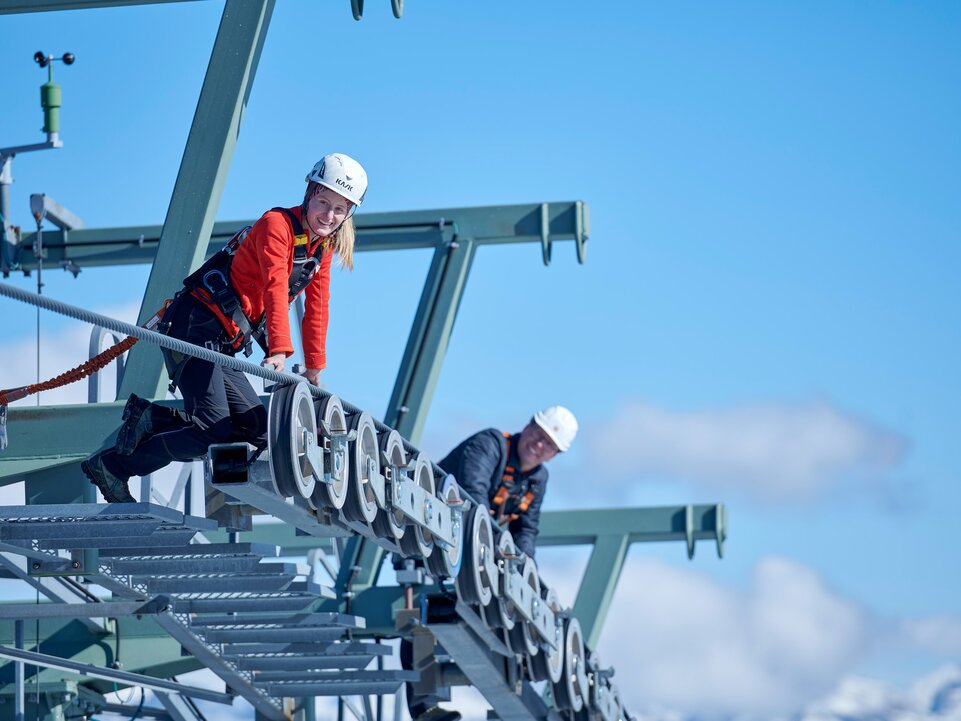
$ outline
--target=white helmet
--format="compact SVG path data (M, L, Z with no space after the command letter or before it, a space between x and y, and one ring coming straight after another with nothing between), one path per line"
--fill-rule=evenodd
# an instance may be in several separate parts
M533 420L551 439L561 452L568 451L577 433L578 425L574 414L568 409L562 406L552 406L534 414Z
M367 190L368 182L367 174L361 165L354 159L344 154L338 153L333 153L325 156L317 162L305 178L306 182L313 182L328 188L338 193L357 206L362 204Z

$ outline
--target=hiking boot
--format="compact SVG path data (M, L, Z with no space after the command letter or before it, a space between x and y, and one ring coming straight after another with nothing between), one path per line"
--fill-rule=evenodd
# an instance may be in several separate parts
M457 711L444 709L438 706L434 706L429 708L417 716L414 721L460 721L462 715Z
M139 397L135 394L131 394L124 408L122 417L123 423L118 432L115 447L118 455L130 455L145 437L151 433L153 424L151 408L153 404L148 400Z
M81 469L88 478L100 491L106 501L110 503L135 503L136 499L130 494L128 487L128 479L122 479L112 474L105 466L103 462L104 451L98 451L81 463Z

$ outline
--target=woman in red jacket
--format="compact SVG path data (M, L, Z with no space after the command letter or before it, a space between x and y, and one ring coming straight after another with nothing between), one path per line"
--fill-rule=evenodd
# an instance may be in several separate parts
M355 233L351 215L366 195L367 175L361 165L347 155L333 153L320 160L306 177L307 187L302 205L268 210L246 234L233 255L215 256L187 279L163 318L168 335L233 356L239 349L249 354L252 340L264 347L264 366L283 372L286 360L293 352L289 322L289 304L303 292L306 298L302 332L307 379L315 385L326 362L325 346L328 317L330 266L335 253L342 266L352 270ZM258 396L242 372L167 350L163 355L173 384L181 389L185 411L175 411L132 395L126 404L115 447L96 452L80 465L108 502L134 502L127 485L131 476L144 476L174 461L188 461L204 455L211 444L243 440L258 446L266 446L268 416Z

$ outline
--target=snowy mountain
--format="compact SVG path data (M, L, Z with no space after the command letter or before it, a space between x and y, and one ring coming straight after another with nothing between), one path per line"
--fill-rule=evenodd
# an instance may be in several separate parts
M878 680L857 676L846 676L829 695L808 705L802 712L783 718L783 721L961 721L961 665L949 665L919 679L906 691L900 691ZM734 717L722 719L693 716L689 717L677 712L663 709L647 709L634 714L637 721L759 721L745 717Z
M900 692L877 680L853 676L844 678L835 691L825 698L812 704L798 717L798 721L961 721L961 666L954 665L944 667L916 681L907 692Z

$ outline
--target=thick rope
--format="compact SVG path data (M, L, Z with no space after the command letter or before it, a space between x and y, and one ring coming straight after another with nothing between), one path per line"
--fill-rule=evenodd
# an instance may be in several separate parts
M17 388L0 390L0 405L5 405L33 394L58 388L83 379L103 369L103 368L138 342L136 338L128 337L78 366L67 371L49 380Z

